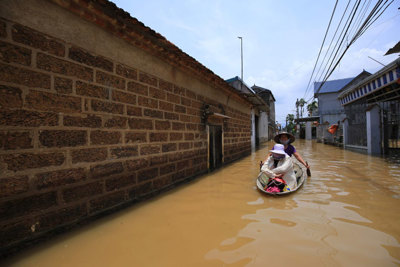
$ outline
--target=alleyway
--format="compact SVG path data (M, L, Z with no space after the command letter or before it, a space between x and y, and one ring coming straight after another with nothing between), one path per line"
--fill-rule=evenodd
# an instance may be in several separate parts
M9 262L16 266L223 266L274 266L328 266L394 266L400 264L400 164L310 141L297 140L294 144L312 167L312 176L301 190L289 196L276 198L264 195L255 189L255 179L258 173L258 164L265 156L272 142L245 158L153 199L139 204L59 237L52 241L18 255Z

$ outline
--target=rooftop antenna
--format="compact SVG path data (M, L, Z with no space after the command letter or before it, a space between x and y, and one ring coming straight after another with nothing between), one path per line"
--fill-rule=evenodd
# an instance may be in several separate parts
M382 66L386 66L384 64L376 60L369 56L367 57L382 65Z
M237 37L240 39L241 43L241 77L243 83L243 46L242 37Z

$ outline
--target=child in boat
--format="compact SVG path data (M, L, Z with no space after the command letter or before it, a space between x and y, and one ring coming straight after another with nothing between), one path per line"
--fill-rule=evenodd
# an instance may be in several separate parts
M302 159L302 158L293 145L290 144L295 141L295 137L291 134L286 132L282 132L280 133L274 137L274 141L279 144L283 144L284 145L284 149L286 153L287 154L291 157L293 154L297 160L301 163L308 169L311 167ZM261 163L263 164L267 159L266 159Z
M261 168L261 171L265 173L270 179L275 178L283 179L290 190L297 188L297 183L295 174L293 168L293 163L291 157L285 153L284 149L284 145L280 144L275 144L272 150L270 150L271 154Z

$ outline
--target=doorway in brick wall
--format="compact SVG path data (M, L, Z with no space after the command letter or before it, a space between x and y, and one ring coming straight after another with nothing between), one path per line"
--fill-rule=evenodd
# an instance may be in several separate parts
M222 165L223 154L222 151L222 126L216 125L209 125L208 127L209 139L209 145L208 149L209 151L208 155L209 161L209 169L212 170Z

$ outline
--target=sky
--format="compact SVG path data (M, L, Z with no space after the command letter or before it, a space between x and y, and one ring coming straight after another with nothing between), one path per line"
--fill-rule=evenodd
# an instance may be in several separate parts
M162 35L179 48L225 80L237 76L241 76L241 44L238 36L243 37L243 80L250 86L256 85L271 90L275 98L276 120L284 124L287 114L295 114L295 101L301 98L308 100L313 97L313 86L307 88L336 0L288 0L284 1L268 0L167 0L112 0L115 4L146 25ZM396 0L348 50L339 65L328 80L354 77L364 70L374 73L384 66L369 58L373 58L383 64L387 64L398 58L399 54L384 56L387 50L394 46L400 39L400 1ZM346 6L349 1L339 0L320 58L322 60ZM312 82L323 78L318 74ZM356 0L351 0L351 7ZM372 1L370 9L376 1Z

